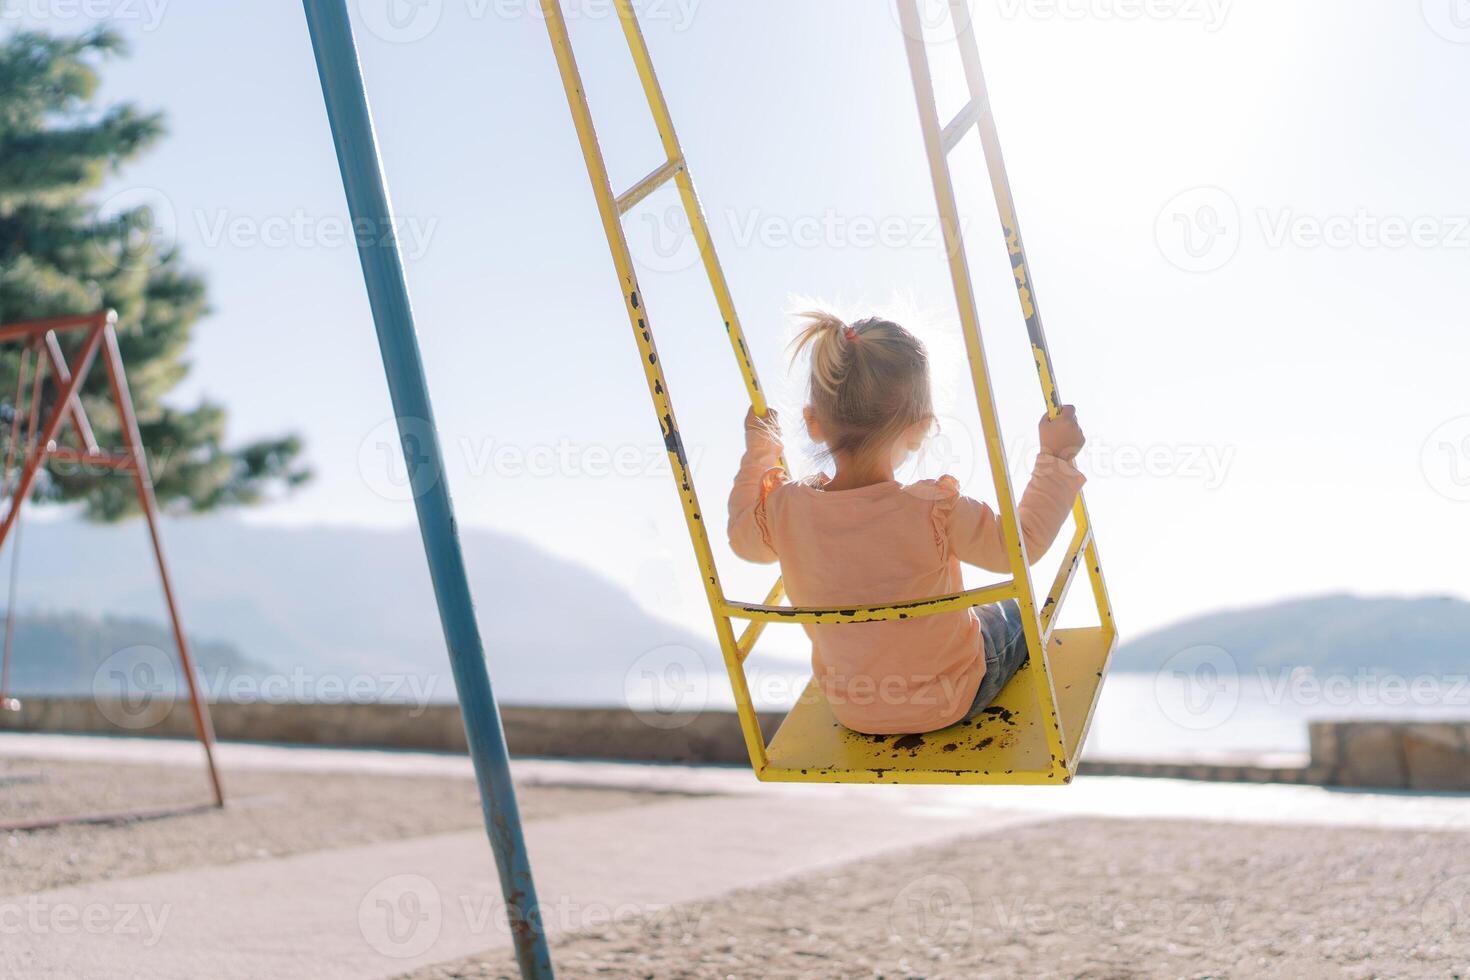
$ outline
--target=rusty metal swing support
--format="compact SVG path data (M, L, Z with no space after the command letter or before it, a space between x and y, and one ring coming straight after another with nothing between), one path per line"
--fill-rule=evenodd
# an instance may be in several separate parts
M18 532L20 516L44 464L54 460L129 472L146 521L181 670L188 688L194 733L202 746L215 807L224 805L224 794L213 752L214 736L208 705L200 691L191 652L180 619L177 600L162 545L154 487L116 335L116 312L104 310L92 313L0 325L0 343L21 343L22 349L16 401L5 465L6 494L10 504L0 521L0 550ZM79 395L99 356L107 373L111 397L120 422L122 452L116 453L100 449ZM78 814L0 823L0 830L27 830L68 824L151 818L202 809L203 805L196 803L181 806L103 813ZM12 634L9 623L15 612L9 608L0 678L0 706L9 703L9 674ZM68 363L57 336L63 333L80 333L72 363ZM57 389L50 411L41 419L41 396L48 379ZM66 448L58 442L64 425L69 422L78 445ZM12 487L10 476L17 458L21 466ZM25 428L23 450L21 438L23 419Z

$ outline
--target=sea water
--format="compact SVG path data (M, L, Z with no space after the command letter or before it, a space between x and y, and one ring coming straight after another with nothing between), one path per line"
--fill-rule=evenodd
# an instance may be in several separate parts
M1470 680L1458 677L1403 677L1371 674L1322 676L1307 670L1217 678L1180 677L1162 673L1109 673L1088 736L1086 754L1101 758L1163 758L1221 754L1304 753L1308 748L1308 722L1315 720L1470 720ZM734 700L724 673L709 673L631 679L623 703L645 714L733 710ZM747 671L753 700L759 710L781 711L790 708L810 678L805 670L776 667Z

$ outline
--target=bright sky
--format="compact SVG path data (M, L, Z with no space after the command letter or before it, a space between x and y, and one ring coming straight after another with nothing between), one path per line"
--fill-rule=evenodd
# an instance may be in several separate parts
M983 54L1064 397L1078 405L1088 436L1089 498L1121 628L1130 634L1207 609L1338 589L1378 593L1467 593L1465 546L1470 539L1470 274L1470 113L1470 24L1449 1L1253 4L1208 0L999 0L977 4ZM707 633L707 613L547 37L535 0L363 0L352 3L461 522L525 535L626 585L652 610ZM198 330L189 389L226 402L237 437L300 430L319 476L311 487L251 519L395 525L414 519L382 463L388 400L355 255L340 233L344 204L299 5L96 0L134 40L134 56L107 69L105 95L166 110L171 136L111 186L122 203L149 199L170 215L189 260L209 275L214 313ZM980 497L991 491L972 444L977 434L897 21L890 0L644 0L645 29L762 376L794 417L800 401L781 354L796 297L820 297L851 313L894 307L925 328L939 360L946 435L919 470L955 472ZM628 217L649 311L708 511L720 514L739 446L743 394L708 288L666 193ZM1020 473L1041 406L974 137L954 157L1003 423ZM586 0L573 6L573 37L618 190L658 164L658 145L608 2ZM69 32L87 26L63 0L8 0L7 18ZM755 599L772 575L721 555L728 591ZM953 44L937 47L946 116L960 104Z

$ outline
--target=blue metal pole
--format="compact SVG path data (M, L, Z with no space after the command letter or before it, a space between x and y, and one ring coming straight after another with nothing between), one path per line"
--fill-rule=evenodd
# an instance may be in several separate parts
M476 772L487 831L498 869L520 970L524 978L551 978L553 973L522 830L500 715L492 690L443 469L443 459L434 421L389 201L345 0L303 0L349 209L357 234L360 258L422 536L447 645L469 747Z

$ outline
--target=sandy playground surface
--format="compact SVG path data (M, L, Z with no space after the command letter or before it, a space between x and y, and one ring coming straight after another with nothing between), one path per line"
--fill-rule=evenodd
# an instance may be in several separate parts
M121 825L78 826L0 835L0 895L17 894L92 881L358 845L483 827L475 782L465 779L338 773L275 772L240 769L224 775L228 808ZM0 821L68 813L110 811L212 799L202 769L0 758ZM528 820L655 801L668 796L607 789L530 786L518 793L523 817Z
M998 831L846 865L711 900L625 918L554 938L553 953L560 977L884 977L1447 977L1470 976L1470 833L1068 817ZM473 783L465 778L239 770L228 775L232 807L159 821L0 835L0 896L76 883L478 828L481 820ZM33 814L207 798L202 774L175 767L0 759L0 820ZM618 789L527 786L520 797L527 820L639 805L669 796ZM497 952L407 973L412 980L517 976L509 952Z
M862 977L885 978L1074 977L1457 977L1470 972L1470 836L1461 833L1261 827L1191 822L1150 822L1074 818L1045 823L849 866L694 907L679 908L558 941L552 949L560 975L571 977ZM518 976L509 954L420 969L412 980Z

